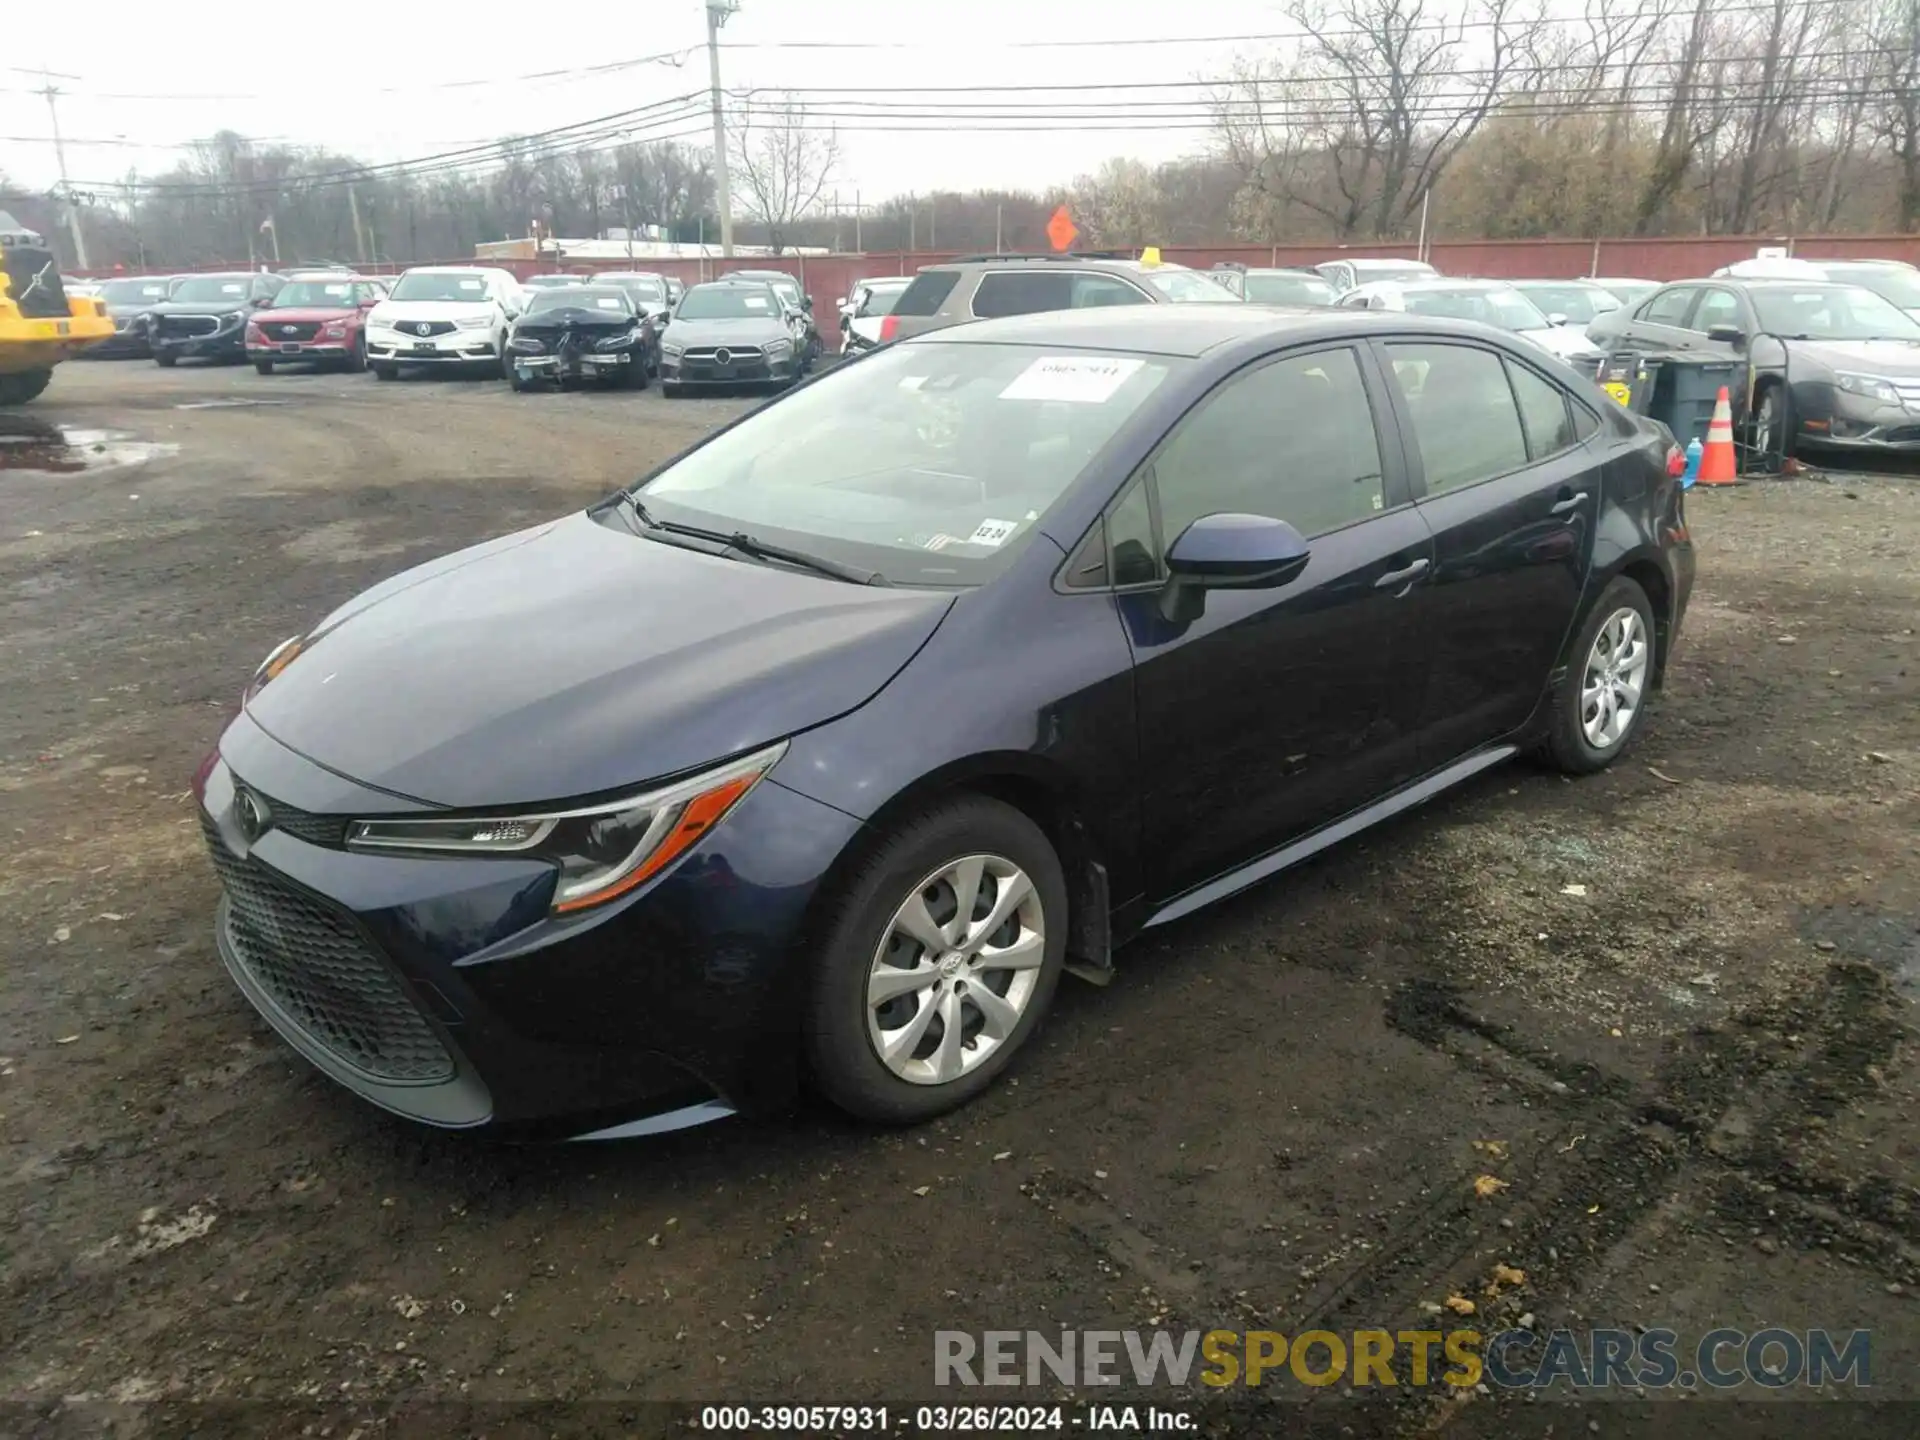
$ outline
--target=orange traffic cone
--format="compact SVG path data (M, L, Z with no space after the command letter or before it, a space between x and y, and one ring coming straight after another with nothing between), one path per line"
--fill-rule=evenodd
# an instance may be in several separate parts
M1727 387L1721 386L1708 429L1696 483L1700 485L1731 485L1737 482L1737 462L1733 434L1729 392Z

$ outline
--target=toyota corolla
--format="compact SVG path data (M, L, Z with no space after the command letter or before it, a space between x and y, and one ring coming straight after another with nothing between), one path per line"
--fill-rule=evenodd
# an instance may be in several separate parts
M1524 341L1487 327L1391 312L1147 306L1024 316L944 330L877 351L753 413L596 506L420 566L363 593L267 656L194 785L222 888L215 937L233 980L286 1041L338 1082L393 1112L435 1125L601 1137L652 1132L791 1101L804 1083L870 1121L911 1122L950 1109L990 1085L1028 1044L1064 972L1103 983L1124 941L1238 891L1523 751L1575 775L1612 764L1642 726L1681 628L1694 569L1672 439Z

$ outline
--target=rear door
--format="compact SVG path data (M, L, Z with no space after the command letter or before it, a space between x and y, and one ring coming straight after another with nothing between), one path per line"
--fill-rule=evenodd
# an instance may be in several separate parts
M1436 768L1520 728L1536 707L1574 620L1592 557L1602 459L1588 442L1599 430L1597 417L1546 372L1488 345L1412 338L1381 343L1381 353L1405 432L1417 509L1433 534L1437 555L1428 598L1431 658L1421 723L1424 767Z
M1689 319L1700 293L1698 285L1674 285L1661 290L1642 304L1627 327L1625 339L1641 347L1674 350L1692 349L1697 337L1689 325Z

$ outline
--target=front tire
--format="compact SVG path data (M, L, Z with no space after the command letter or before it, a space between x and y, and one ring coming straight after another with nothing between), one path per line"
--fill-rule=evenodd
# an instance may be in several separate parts
M51 379L53 369L50 367L0 374L0 405L24 404L34 399L45 390Z
M385 363L372 363L371 367L378 381L393 381L397 379L399 371L397 365Z
M178 355L164 352L156 352L153 357L156 364L163 368L172 368L178 364Z
M262 359L252 362L257 373L263 376L273 375L275 362L269 359Z
M828 1099L857 1118L895 1124L922 1122L965 1103L987 1089L1011 1063L1042 1021L1062 972L1068 921L1068 892L1059 860L1042 829L1016 808L983 796L964 796L938 805L903 822L858 862L829 907L804 1013L807 1050L814 1080Z
M1621 575L1609 584L1591 611L1571 653L1575 657L1553 696L1546 734L1540 746L1540 756L1567 774L1589 774L1608 767L1624 753L1643 721L1655 670L1656 633L1652 608L1644 589L1633 580Z
M1787 438L1790 432L1790 409L1785 387L1777 382L1762 386L1756 397L1750 437L1756 466L1764 474L1780 474L1784 469L1789 448Z
M368 365L364 335L357 337L344 362L344 369L350 373L364 372Z

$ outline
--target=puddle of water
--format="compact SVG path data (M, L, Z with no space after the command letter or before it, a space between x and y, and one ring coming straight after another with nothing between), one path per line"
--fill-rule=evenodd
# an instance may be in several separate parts
M177 410L186 411L228 408L245 408L271 406L284 406L292 402L281 399L226 398L201 401L177 403L173 408Z
M177 453L178 446L137 441L125 432L54 425L17 416L0 418L0 470L47 474L67 474L137 465L159 456Z

